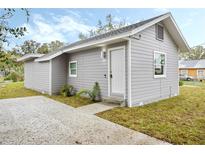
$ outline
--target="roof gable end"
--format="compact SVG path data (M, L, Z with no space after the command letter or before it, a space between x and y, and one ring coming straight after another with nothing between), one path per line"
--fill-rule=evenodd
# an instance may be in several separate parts
M46 55L36 59L35 61L46 61L56 57L66 52L70 52L75 50L79 50L92 45L96 45L104 42L121 38L127 38L130 36L142 31L143 30L159 22L163 21L173 39L174 39L177 45L181 51L188 51L190 50L188 45L177 25L171 14L172 13L165 13L165 14L155 17L127 26L118 29L102 34L83 40L79 41L63 47L56 51L46 54Z

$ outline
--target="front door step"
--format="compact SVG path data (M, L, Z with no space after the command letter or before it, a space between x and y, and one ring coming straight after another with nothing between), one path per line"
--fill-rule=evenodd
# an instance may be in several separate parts
M103 99L103 102L106 103L117 104L121 106L125 106L125 102L123 98L117 97L107 97Z

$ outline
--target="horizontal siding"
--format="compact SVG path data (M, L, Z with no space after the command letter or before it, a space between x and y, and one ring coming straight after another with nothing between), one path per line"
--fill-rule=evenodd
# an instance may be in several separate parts
M49 93L49 61L45 62L40 62L42 63L31 61L26 61L24 65L24 83L25 87L31 89L41 92Z
M52 86L51 90L52 88L52 93L54 94L58 94L60 91L61 87L65 84L66 84L67 80L67 54L63 54L63 55L57 57L53 59L52 60Z
M107 74L107 61L103 61L100 56L101 52L101 49L99 48L94 48L96 49L85 50L87 51L82 51L77 53L69 54L67 62L67 66L69 65L69 61L77 61L77 77L69 77L69 75L66 76L68 76L67 80L68 84L70 84L74 86L77 90L84 89L91 89L96 81L99 83L101 90L102 97L103 96L107 96L108 90L108 85L107 78L104 78L104 74L108 75Z
M141 103L148 103L165 98L178 94L178 57L177 48L175 44L165 28L164 39L163 41L156 40L155 33L155 26L151 26L140 33L142 37L138 40L132 39L131 44L131 69L132 73L131 78L132 86L131 84L132 100L132 105L138 105ZM154 51L166 52L167 59L166 64L167 64L166 71L166 78L154 78Z
M67 65L68 67L69 61L77 61L78 67L77 73L77 77L69 77L69 75L67 75L67 83L73 85L77 90L84 89L91 89L96 81L99 82L99 83L101 90L102 97L107 97L108 95L108 77L105 78L104 75L105 73L107 77L108 71L108 63L107 58L104 62L101 58L101 48L94 48L96 49L92 49L83 51L77 53L73 53L68 55ZM111 44L107 46L107 49L120 46L127 46L127 42L118 42L120 43ZM127 95L127 86L126 87L126 91L125 98ZM126 84L124 85L127 85L127 77L126 78ZM127 53L126 56L125 58L127 58ZM127 71L126 69L126 73L127 75Z

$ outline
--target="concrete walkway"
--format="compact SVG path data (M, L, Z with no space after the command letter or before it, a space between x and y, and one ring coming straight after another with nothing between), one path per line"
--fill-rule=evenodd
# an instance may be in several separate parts
M124 127L106 120L100 118L94 115L88 114L77 109L42 96L37 96L33 97L29 97L10 99L6 99L0 100L0 144L169 144L141 133Z
M76 109L84 113L89 114L94 114L104 111L109 110L116 107L118 107L121 105L109 103L98 102L100 103L96 103L80 107L79 107Z

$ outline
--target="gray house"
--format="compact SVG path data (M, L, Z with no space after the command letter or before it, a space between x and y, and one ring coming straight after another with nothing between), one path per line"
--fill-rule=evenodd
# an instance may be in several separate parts
M125 100L127 106L141 105L162 99L171 97L179 94L178 79L178 52L189 51L189 47L171 14L167 13L162 15L112 31L70 44L54 52L49 53L45 55L35 54L26 55L17 60L26 62L24 67L25 75L25 87L52 95L58 93L61 87L65 84L69 84L74 86L78 90L82 88L90 89L97 80L101 88L101 95L105 98L120 98Z

